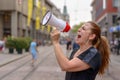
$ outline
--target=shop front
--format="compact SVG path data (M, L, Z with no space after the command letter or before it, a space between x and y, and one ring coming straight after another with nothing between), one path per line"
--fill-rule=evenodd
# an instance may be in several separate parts
M116 26L114 26L109 29L109 32L112 33L112 38L115 39L119 39L120 41L120 25Z

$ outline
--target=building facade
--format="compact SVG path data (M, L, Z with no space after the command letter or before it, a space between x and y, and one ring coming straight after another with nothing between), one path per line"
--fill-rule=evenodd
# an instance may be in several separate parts
M111 40L117 36L113 34L115 33L110 31L111 27L118 25L117 24L117 19L119 12L118 13L118 8L120 3L119 2L120 0L93 0L91 4L92 8L91 15L92 13L92 20L96 22L98 24L99 24L100 27L102 31L102 35L103 35L107 36L109 40Z
M0 33L0 38L9 36L20 37L30 37L38 39L43 39L43 40L49 37L49 33L47 32L46 27L42 30L41 28L38 30L35 29L36 13L37 5L36 7L36 2L37 0L33 0L33 6L32 15L31 22L29 27L27 26L28 12L28 0L0 0L0 31L1 35ZM45 11L44 12L48 12L47 11L48 10L52 11L55 16L61 18L63 18L63 16L59 9L49 0L39 0L41 2L40 9L40 20L42 20L43 16L43 6L46 9L44 9ZM41 27L42 27L41 23L40 26Z

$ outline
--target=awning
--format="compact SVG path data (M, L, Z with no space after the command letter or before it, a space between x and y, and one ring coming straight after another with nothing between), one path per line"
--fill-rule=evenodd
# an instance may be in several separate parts
M116 32L120 31L120 25L118 26L114 26L109 29L109 32Z

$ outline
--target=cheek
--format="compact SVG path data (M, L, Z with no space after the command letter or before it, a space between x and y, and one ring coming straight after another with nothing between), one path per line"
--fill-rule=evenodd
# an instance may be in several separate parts
M80 42L83 43L87 43L85 42L89 40L89 35L88 34L84 34L81 39Z

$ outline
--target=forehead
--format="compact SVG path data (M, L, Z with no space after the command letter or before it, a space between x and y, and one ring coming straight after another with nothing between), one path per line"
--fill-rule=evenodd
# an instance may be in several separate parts
M92 28L92 27L90 23L85 23L81 26L87 28Z

